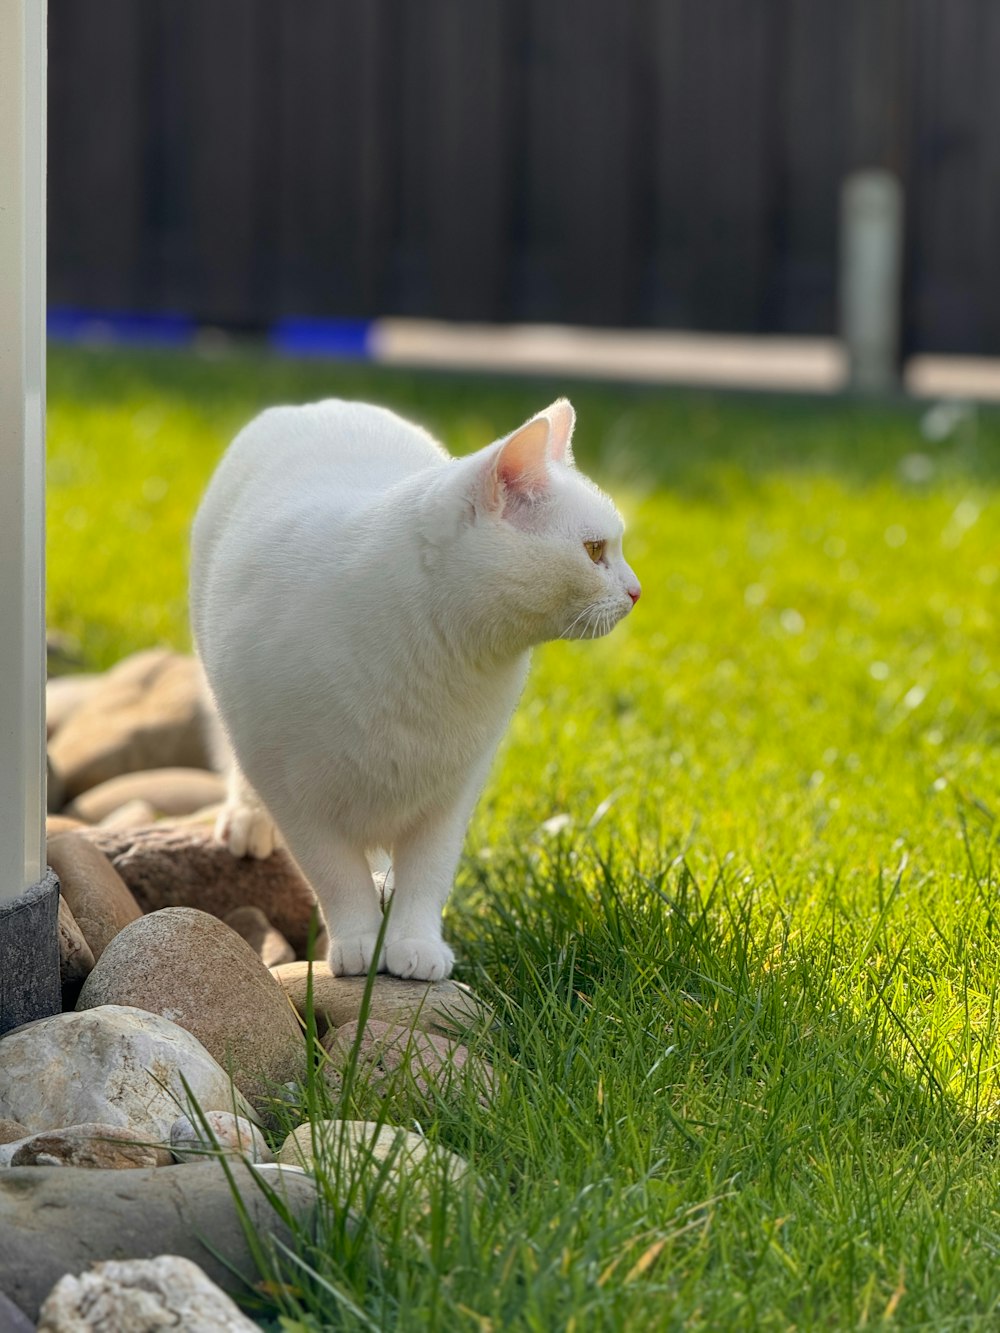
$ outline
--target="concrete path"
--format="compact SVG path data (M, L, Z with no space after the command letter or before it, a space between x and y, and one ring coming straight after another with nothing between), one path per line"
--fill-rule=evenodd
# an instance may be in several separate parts
M836 339L693 334L676 332L609 330L537 325L510 326L466 325L411 319L384 318L372 323L372 357L385 364L586 377L649 383L698 385L757 390L834 393L847 387L847 360L841 344ZM1000 401L1000 359L936 356L913 357L904 370L904 390L920 397L953 397Z

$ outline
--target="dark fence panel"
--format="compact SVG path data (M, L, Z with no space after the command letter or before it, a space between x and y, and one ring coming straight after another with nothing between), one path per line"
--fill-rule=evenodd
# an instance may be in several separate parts
M836 329L837 201L844 174L861 167L886 166L901 176L907 196L904 349L1000 353L1000 14L994 0L409 0L50 0L50 297L52 304L124 312L180 312L208 322L259 328L285 316L370 317L392 313L494 321L527 320L732 331L829 334Z

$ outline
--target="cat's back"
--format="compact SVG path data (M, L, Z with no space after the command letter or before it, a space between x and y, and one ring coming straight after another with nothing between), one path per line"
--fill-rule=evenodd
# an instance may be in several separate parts
M214 494L224 498L227 507L235 501L253 508L258 501L270 510L325 499L341 509L380 493L412 474L446 462L449 456L428 432L385 408L361 402L329 399L305 405L271 407L252 420L234 439L212 479L203 508L211 509Z
M193 522L191 553L191 605L196 634L200 640L208 631L208 619L221 617L224 608L254 596L281 600L320 550L329 555L352 548L352 533L363 527L372 507L418 474L442 467L450 456L427 432L384 408L363 403L332 399L305 405L270 407L238 432L215 471Z

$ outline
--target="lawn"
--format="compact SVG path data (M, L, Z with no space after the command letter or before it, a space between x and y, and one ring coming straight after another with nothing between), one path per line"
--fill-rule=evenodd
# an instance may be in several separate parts
M185 537L198 495L229 435L264 404L337 394L378 400L424 422L457 453L480 447L565 391L578 408L577 461L615 496L627 519L626 554L645 587L637 612L604 641L544 647L472 825L447 924L463 977L494 1005L495 1100L427 1105L402 1084L384 1109L470 1159L480 1186L449 1190L440 1179L370 1216L382 1260L343 1244L335 1223L313 1252L305 1243L263 1318L282 1310L286 1328L499 1330L1000 1328L1000 877L996 871L1000 670L1000 415L842 401L787 400L409 374L360 366L60 351L49 365L49 624L76 638L89 668L157 642L185 648ZM369 1112L362 1088L344 1111Z

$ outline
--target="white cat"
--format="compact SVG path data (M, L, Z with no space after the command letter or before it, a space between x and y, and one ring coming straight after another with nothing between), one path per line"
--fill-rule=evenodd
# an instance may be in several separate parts
M318 897L330 937L329 965L333 974L363 974L372 962L382 915L369 857L382 848L392 859L394 886L380 969L404 977L438 980L450 974L454 955L442 938L441 919L472 810L523 686L532 645L557 638L594 638L606 633L633 608L641 589L622 553L623 522L610 500L574 468L570 446L575 417L569 401L559 400L507 437L468 457L453 459L427 432L378 406L331 400L266 410L237 435L208 487L193 530L191 601L197 647L238 762L217 831L235 854L269 855L275 841L269 813Z

